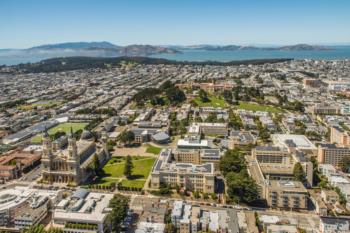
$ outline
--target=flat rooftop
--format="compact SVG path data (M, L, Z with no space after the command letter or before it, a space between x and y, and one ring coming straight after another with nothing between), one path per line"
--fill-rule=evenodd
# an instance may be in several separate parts
M103 222L108 213L109 212L104 210L107 209L110 201L113 197L113 194L89 192L85 198L74 199L74 200L70 197L68 206L64 209L55 209L53 216L53 220L61 220L82 222L89 223L99 223Z
M287 147L287 143L289 142L293 142L294 143L296 148L304 150L315 150L317 149L315 145L305 136L304 135L290 134L272 134L271 137L275 144L279 144L285 146L283 147Z

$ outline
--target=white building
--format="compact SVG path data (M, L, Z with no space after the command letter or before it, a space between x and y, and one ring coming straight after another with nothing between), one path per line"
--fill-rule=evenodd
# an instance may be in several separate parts
M101 233L109 231L109 227L106 222L107 216L110 210L111 210L108 206L110 201L113 197L113 194L104 193L90 192L84 189L78 189L74 194L66 199L62 200L56 207L53 214L53 219L54 223L63 227L65 232L74 233L86 232L97 232ZM79 228L84 224L85 228ZM88 231L87 230L87 225L88 227Z
M34 189L27 187L20 187L18 186L13 188L1 190L0 193L0 226L7 226L11 222L15 222L17 228L22 229L38 223L47 215L48 206L57 202L61 197L61 191L44 190L38 189Z

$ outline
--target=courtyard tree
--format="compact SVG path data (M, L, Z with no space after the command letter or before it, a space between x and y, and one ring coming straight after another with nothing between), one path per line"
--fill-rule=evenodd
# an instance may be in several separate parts
M131 131L125 131L123 132L122 132L119 138L121 142L129 144L135 140L135 136L133 132Z
M293 171L294 179L301 182L304 182L306 178L304 171L301 164L299 162L295 164L294 167Z
M126 158L125 164L124 167L124 175L129 179L132 175L132 171L134 167L131 156L129 154Z
M208 97L207 92L202 89L200 89L198 93L199 97L200 98L202 102L209 102L210 100Z

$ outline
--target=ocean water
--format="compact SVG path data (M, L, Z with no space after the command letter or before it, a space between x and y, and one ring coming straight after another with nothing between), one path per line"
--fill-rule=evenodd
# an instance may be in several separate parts
M275 51L261 50L248 50L226 51L216 51L194 50L183 50L181 54L160 54L154 55L151 57L170 59L168 60L189 61L219 61L224 62L236 60L264 59L277 58L307 59L324 60L337 60L350 59L350 46L346 46L342 47L335 47L331 50L300 51L281 51L273 50Z
M251 50L223 51L188 50L183 50L178 54L156 54L149 57L162 58L180 61L219 61L224 62L236 60L264 59L277 58L307 59L324 60L337 60L350 59L350 46L333 46L331 50L300 51L285 51ZM61 54L32 54L18 55L10 54L6 51L0 50L0 65L14 65L22 63L35 62L50 58L64 56Z

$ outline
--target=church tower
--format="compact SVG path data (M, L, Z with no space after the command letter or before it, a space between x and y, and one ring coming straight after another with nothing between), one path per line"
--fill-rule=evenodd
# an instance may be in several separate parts
M77 151L77 147L76 140L73 133L73 129L71 127L71 131L70 134L68 138L68 145L69 159L72 160L77 161L78 157Z
M46 127L42 137L43 149L43 158L50 158L52 155L52 142L50 137L46 129Z
M105 127L101 132L101 139L102 145L105 155L106 160L107 162L110 158L110 155L108 149L108 137Z

